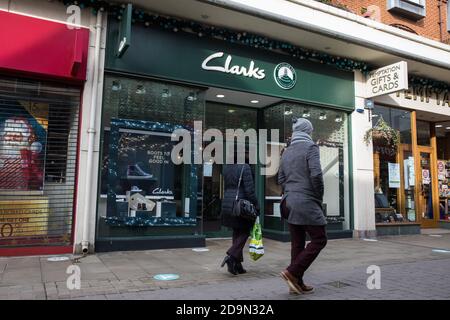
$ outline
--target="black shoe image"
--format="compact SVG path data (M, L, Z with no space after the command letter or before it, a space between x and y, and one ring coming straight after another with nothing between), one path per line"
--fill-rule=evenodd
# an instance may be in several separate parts
M137 164L133 165L129 165L127 169L127 179L131 179L144 180L154 179L154 175L146 172Z
M238 273L239 274L244 274L248 272L243 268L243 266L241 262L237 262L236 265L236 270Z
M236 269L236 264L232 256L227 255L224 259L221 264L221 268L222 266L223 268L226 263L227 265L228 272L234 275L237 275L238 273L238 271Z

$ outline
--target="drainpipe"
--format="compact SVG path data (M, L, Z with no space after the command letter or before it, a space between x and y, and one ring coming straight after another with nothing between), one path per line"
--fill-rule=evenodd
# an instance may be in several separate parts
M439 27L440 41L443 42L443 38L442 25L443 24L441 8L442 8L442 0L439 0L437 7L438 7L439 17L439 21L438 23Z
M91 205L92 184L91 180L93 168L94 148L96 129L95 130L96 122L97 101L98 93L99 72L100 56L100 46L102 26L102 12L100 9L97 13L97 21L95 27L96 32L95 35L95 47L94 56L92 86L91 95L90 114L89 127L87 131L88 137L87 167L86 174L85 197L83 216L83 233L81 245L83 255L86 255L89 251L89 212Z

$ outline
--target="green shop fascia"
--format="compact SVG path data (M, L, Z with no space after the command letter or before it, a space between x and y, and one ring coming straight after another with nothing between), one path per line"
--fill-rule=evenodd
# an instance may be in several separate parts
M354 109L354 72L340 70L330 65L299 59L288 55L194 34L135 24L127 31L128 40L124 41L123 22L109 17L102 114L101 155L97 217L96 251L191 247L204 246L206 237L230 236L230 231L221 227L220 207L223 191L222 165L206 163L202 165L174 164L171 160L171 149L177 142L171 141L171 134L175 129L184 128L192 131L194 121L202 121L204 129L280 129L279 140L267 142L267 146L274 145L281 151L290 135L292 117L308 117L315 127L313 138L320 146L325 186L324 210L328 223L329 237L352 237L351 191L350 120L348 116ZM260 165L254 165L255 183L261 209L263 236L283 241L289 241L289 232L279 213L280 188L276 183L276 176L260 175ZM222 90L238 92L244 104L212 101L210 90L215 94ZM270 102L263 106L249 107L246 95Z

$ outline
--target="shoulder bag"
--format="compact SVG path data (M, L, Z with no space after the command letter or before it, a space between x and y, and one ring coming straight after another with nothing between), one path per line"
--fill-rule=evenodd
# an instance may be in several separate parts
M233 216L239 217L254 222L258 216L257 211L254 205L249 201L245 199L239 199L239 191L243 174L244 169L243 165L240 174L240 176L237 188L236 196L234 201L233 206L232 212Z

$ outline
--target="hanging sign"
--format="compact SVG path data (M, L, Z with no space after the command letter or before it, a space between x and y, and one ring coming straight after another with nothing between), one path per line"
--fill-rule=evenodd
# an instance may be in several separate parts
M365 87L366 87L366 98L370 98L391 93L402 90L408 89L408 78L407 63L404 61L402 61L397 63L386 66L372 71L367 75Z
M119 41L118 45L117 56L118 58L122 57L130 45L131 43L131 34L132 12L132 4L127 4L123 14L121 24L120 22L119 37Z

